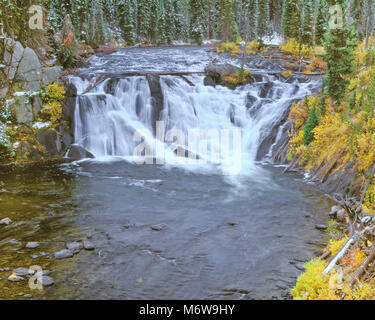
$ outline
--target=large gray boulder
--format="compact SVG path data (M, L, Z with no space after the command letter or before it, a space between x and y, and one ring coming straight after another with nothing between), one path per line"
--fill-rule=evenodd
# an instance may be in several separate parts
M59 66L55 66L53 67L43 68L42 71L42 80L43 84L52 83L57 82L59 79L63 70L63 67Z
M214 78L217 77L229 76L235 74L240 68L236 66L232 65L228 63L219 64L217 63L209 63L205 69L206 74Z
M6 66L7 66L5 72L8 79L12 81L13 80L15 76L20 62L22 58L24 53L24 49L20 42L16 41L15 40L6 38L4 42L4 55L3 60Z
M25 82L25 89L35 91L39 90L40 86L40 82L42 79L42 71L40 62L37 55L32 49L27 47L24 51L16 74L16 78L21 81Z
M41 98L39 97L34 97L32 107L34 120L37 119L38 115L41 110L43 106L43 103Z
M51 128L43 128L38 131L37 135L37 139L40 144L44 147L46 152L48 156L54 157L58 157L61 155L62 147L59 134L53 129Z
M26 95L18 95L20 96L16 96L14 99L8 100L7 99L6 104L11 112L13 113L18 123L31 124L33 120L33 110L32 105L28 103Z
M73 146L72 144L67 154L67 157L75 161L83 159L91 158L95 158L94 155L82 147L78 145L74 144Z

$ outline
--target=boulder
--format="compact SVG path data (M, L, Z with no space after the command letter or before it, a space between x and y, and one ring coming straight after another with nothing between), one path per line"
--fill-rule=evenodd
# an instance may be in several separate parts
M34 273L34 271L30 269L22 267L20 268L16 268L18 269L13 270L13 274L15 274L17 276L22 276L33 275Z
M321 224L316 224L315 227L317 230L326 230L328 228L327 225Z
M91 158L95 158L94 155L82 147L78 145L71 145L71 146L67 154L67 157L75 161L83 159Z
M41 65L37 55L32 49L27 47L24 51L21 61L20 61L16 75L17 79L25 82L25 89L35 91L39 90L40 86L40 82L42 79Z
M0 225L8 225L12 222L11 219L7 218L3 218L5 219L0 220Z
M63 67L59 66L55 66L53 67L43 68L42 71L42 80L43 84L52 83L57 82L61 76L63 69Z
M83 244L80 242L71 242L66 244L67 248L68 249L74 254L79 253L82 248L83 248Z
M343 209L341 209L337 211L336 216L337 221L341 222L345 222L346 214L345 210Z
M335 205L334 207L333 205L329 214L329 215L331 218L335 218L337 217L337 213L340 209L341 210L340 206Z
M39 97L34 97L33 100L32 107L32 111L34 119L35 121L37 117L43 106L43 103L41 98Z
M5 98L9 90L9 88L7 85L1 88L0 89L0 99L1 99Z
M73 257L73 253L69 250L68 249L64 249L62 250L54 253L55 260L56 259L63 259Z
M51 286L55 283L53 279L54 278L52 278L48 276L42 276L38 278L38 280L42 285L42 286L46 287Z
M33 109L32 105L28 103L28 100L26 94L18 94L15 99L7 100L6 103L9 109L14 115L16 119L17 122L20 123L31 124L33 120Z
M4 55L3 60L6 66L7 66L5 71L6 75L9 80L13 80L16 74L18 67L19 64L22 58L24 51L24 49L22 45L17 41L12 40L14 39L5 39L4 44Z
M55 157L59 156L62 150L62 148L59 135L58 134L54 129L50 128L43 128L38 131L38 132L36 137L38 142L45 148L46 153L50 156Z
M213 78L207 76L207 77L204 78L204 85L206 86L210 86L215 87L216 85L216 83Z
M95 248L94 244L87 240L84 240L83 245L85 250L86 250L90 251L95 249Z
M77 88L73 85L75 84L69 83L65 85L66 94L64 95L68 98L73 97L77 97Z
M39 243L37 242L29 242L26 244L26 248L30 249L34 249L38 247L39 247Z
M240 68L231 64L227 63L222 64L210 63L210 65L209 63L205 69L205 71L206 75L215 78L219 77L228 76L235 74Z

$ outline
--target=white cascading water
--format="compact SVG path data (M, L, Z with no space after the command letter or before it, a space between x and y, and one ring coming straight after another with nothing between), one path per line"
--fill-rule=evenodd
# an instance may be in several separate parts
M222 86L212 87L203 85L203 76L188 76L188 80L175 76L162 76L160 82L164 98L164 105L159 119L164 121L167 130L178 129L187 134L190 129L209 130L215 129L221 132L230 132L230 139L235 139L234 130L241 132L241 149L239 153L232 143L228 144L230 150L222 153L219 144L223 144L223 139L206 141L208 146L206 154L201 149L193 150L193 154L198 154L196 161L179 156L171 150L170 144L156 138L152 116L152 96L146 77L129 77L121 79L110 84L110 79L106 80L88 93L82 94L89 84L89 80L83 80L79 77L72 77L71 81L76 87L79 95L75 111L75 143L80 145L100 159L116 156L124 157L129 160L134 160L134 150L141 141L135 141L135 132L141 132L145 142L154 149L154 157L163 156L165 163L190 167L199 164L204 160L211 159L214 152L220 153L209 166L226 170L228 165L236 173L248 173L253 167L260 144L285 117L292 101L300 99L309 94L314 87L313 83L285 83L273 76L263 75L263 82L257 82L232 90ZM273 145L281 138L281 127ZM186 137L184 149L192 151L187 142Z

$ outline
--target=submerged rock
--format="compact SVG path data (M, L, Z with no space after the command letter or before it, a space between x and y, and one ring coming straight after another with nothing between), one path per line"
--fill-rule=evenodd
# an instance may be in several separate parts
M326 230L328 228L327 225L321 224L316 224L315 227L316 229L321 230Z
M5 218L1 220L0 221L0 225L8 225L13 222L12 221L10 218L9 218Z
M332 218L336 218L337 216L338 211L342 210L341 209L339 206L335 205L334 207L333 205L329 214L330 217Z
M26 248L33 249L39 247L39 243L37 242L29 242L26 244Z
M151 226L151 229L155 231L161 231L163 230L168 226L164 224L159 224Z
M75 161L83 159L91 158L89 159L95 158L94 155L82 147L78 145L72 145L69 150L67 154L67 157Z
M346 213L344 209L339 209L341 210L337 211L336 216L337 221L342 222L344 222L345 221Z
M72 243L67 243L67 247L73 254L78 253L80 252L83 246L83 244L79 242L70 242Z
M34 271L30 269L22 267L20 268L16 268L18 269L13 270L13 274L18 275L16 276L20 276L33 275L34 273Z
M73 257L73 253L70 250L64 249L60 251L54 253L54 257L57 259L63 259Z
M15 275L17 274L13 274L9 276L8 279L9 281L14 282L18 282L24 280L24 278L20 276Z
M95 246L90 241L86 240L83 242L83 245L84 249L89 250L94 250L95 248Z
M38 278L38 280L44 287L51 286L55 283L53 278L48 276L42 276Z

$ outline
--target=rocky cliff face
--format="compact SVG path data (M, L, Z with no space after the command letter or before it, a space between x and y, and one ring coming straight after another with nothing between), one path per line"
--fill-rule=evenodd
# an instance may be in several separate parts
M47 123L43 123L40 119L39 114L43 107L42 100L39 93L42 87L55 82L60 82L61 75L63 68L60 66L53 66L42 65L35 51L28 47L24 48L21 43L9 38L1 38L0 43L0 124L2 128L2 132L12 131L13 137L16 141L7 141L7 147L11 150L12 158L18 161L24 161L61 158L72 141L65 125L60 126L56 128L52 127Z

